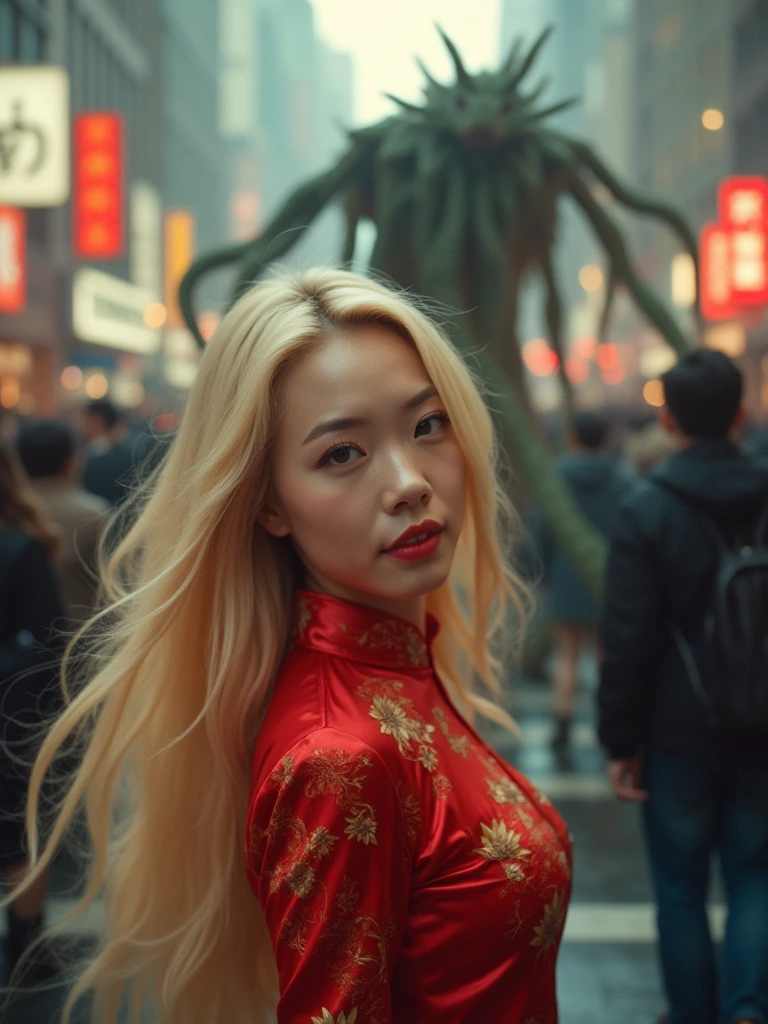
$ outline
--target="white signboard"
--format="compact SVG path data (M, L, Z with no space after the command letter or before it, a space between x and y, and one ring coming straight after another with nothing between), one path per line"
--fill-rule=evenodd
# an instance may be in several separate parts
M145 309L157 299L153 291L90 268L80 268L74 276L72 307L74 332L81 340L137 354L152 354L159 349L161 334L160 330L146 326L144 319Z
M28 207L44 207L60 205L68 199L70 192L70 121L68 72L62 67L41 65L27 66L0 66L0 203Z
M131 256L131 277L135 283L154 291L159 301L162 291L162 210L160 196L156 188L144 181L139 180L132 183L130 197Z

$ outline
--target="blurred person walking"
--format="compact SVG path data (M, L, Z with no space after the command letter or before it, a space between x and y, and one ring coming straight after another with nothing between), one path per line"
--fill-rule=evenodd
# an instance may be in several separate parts
M554 747L561 750L568 747L575 700L577 695L580 659L584 647L596 643L600 611L594 598L572 562L557 544L542 517L536 515L531 526L533 540L543 567L542 583L547 593L548 614L553 623L555 660L554 683L554 703L555 725L552 741ZM635 478L622 461L604 450L610 427L608 420L598 413L582 412L575 415L569 453L558 459L558 469L569 488L581 512L596 529L609 539L615 527L618 509Z
M24 842L23 816L28 784L26 765L32 760L31 733L57 707L56 684L61 645L52 632L63 615L51 560L58 551L59 533L47 520L25 477L22 468L9 446L0 442L0 869L7 887L15 888L30 869ZM46 873L7 908L6 980L24 952L43 930L45 895L48 878ZM42 945L25 977L32 984L48 980L57 973L50 949Z
M49 520L61 529L62 543L56 566L63 606L71 629L77 629L95 611L98 583L96 567L97 549L110 505L107 500L81 488L77 481L76 443L73 431L64 423L49 421L23 426L17 439L17 452L37 496L44 507Z
M112 507L121 504L129 494L134 481L136 459L133 447L128 438L128 429L123 417L115 405L106 398L90 402L82 412L83 435L87 443L87 451L82 478L83 487L88 491L105 499Z
M768 1019L768 670L765 637L768 626L768 469L735 444L743 418L741 373L724 354L709 349L688 353L663 378L666 402L661 421L681 447L637 485L622 508L609 556L603 628L604 657L599 695L599 735L610 759L609 772L617 797L642 803L645 836L656 897L660 956L669 1007L669 1024L765 1024ZM719 975L706 910L712 856L717 852L729 907Z
M678 443L672 434L657 421L639 428L628 437L623 448L623 457L632 469L641 476L648 473L678 449Z

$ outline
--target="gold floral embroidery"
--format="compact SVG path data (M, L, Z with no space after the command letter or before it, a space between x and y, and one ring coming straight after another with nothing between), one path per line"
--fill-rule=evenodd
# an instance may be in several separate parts
M522 846L522 836L509 828L505 822L495 819L490 826L481 822L481 847L475 850L478 855L490 861L499 862L508 884L502 889L501 896L505 895L510 885L520 884L525 881L525 873L522 866L519 862L530 856L530 851Z
M557 891L550 902L545 908L541 923L534 929L536 937L530 942L532 946L539 947L542 952L550 949L557 943L564 925L567 909L565 894Z
M344 998L356 1001L361 1008L367 1022L384 1024L386 1020L386 997L389 981L389 951L396 931L393 919L388 920L384 929L369 915L360 914L358 907L360 895L356 882L345 875L335 901L336 913L322 933L321 941L328 946L334 960L330 961L330 974L339 987Z
M492 799L499 805L518 804L522 804L526 802L526 798L519 786L506 776L497 775L486 777L485 782Z
M272 781L276 783L282 787L291 785L293 780L294 758L292 755L285 755L279 763L277 767L271 776Z
M321 857L327 856L332 852L333 846L338 840L326 827L320 826L314 831L310 837L310 849Z
M366 755L355 755L338 748L316 749L302 766L301 777L307 779L304 790L306 797L313 798L320 796L334 796L339 806L346 807L356 800L366 776L361 769L371 767L371 759Z
M462 734L456 734L452 733L449 725L448 718L443 709L438 706L432 709L433 715L438 724L440 731L446 738L452 751L465 758L468 756L470 748L470 741L469 736Z
M386 651L392 653L396 662L422 668L429 665L427 644L415 626L400 620L387 619L374 623L368 630L359 630L345 623L340 624L341 630L355 638L359 647L377 651Z
M403 822L404 838L404 855L407 857L421 829L422 817L422 810L418 791L408 788L401 780L396 788Z
M446 799L453 787L449 778L441 773L433 776L432 780L433 790L437 799Z
M494 820L490 827L481 822L482 840L482 846L474 852L489 860L504 861L523 858L530 854L529 850L523 849L520 835L514 832L502 821Z
M353 816L345 819L348 824L345 833L349 838L353 838L365 845L377 845L376 834L377 825L372 807L366 804L356 810Z
M435 726L426 723L413 708L412 700L402 695L403 681L375 678L369 678L357 687L356 693L359 698L369 702L369 715L380 723L381 733L393 737L401 755L409 760L420 762L429 773L434 772L438 762L436 754L431 745Z
M310 598L302 595L297 598L295 615L294 636L300 640L304 640L307 627L311 620L312 616L317 610L317 602Z
M357 1017L358 1009L356 1007L347 1014L343 1010L336 1019L325 1007L322 1007L322 1017L313 1016L311 1019L312 1024L355 1024Z

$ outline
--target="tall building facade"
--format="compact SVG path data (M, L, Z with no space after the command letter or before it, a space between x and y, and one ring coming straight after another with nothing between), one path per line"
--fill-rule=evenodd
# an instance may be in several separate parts
M0 62L8 64L51 64L65 68L69 77L69 106L73 167L77 168L80 143L75 129L79 114L119 114L124 138L119 154L121 245L107 256L75 252L77 209L70 200L60 206L27 211L28 298L22 312L0 314L0 405L23 413L48 415L105 394L123 406L140 406L146 386L154 389L156 399L165 382L162 375L164 276L163 218L171 211L183 210L193 224L198 250L224 242L228 235L225 211L226 155L222 153L217 96L219 87L218 0L0 0Z

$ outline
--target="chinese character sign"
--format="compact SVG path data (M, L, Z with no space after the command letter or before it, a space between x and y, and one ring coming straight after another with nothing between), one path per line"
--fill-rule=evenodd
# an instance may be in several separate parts
M78 115L75 120L73 223L73 236L75 253L79 258L94 259L114 259L121 255L124 247L123 142L123 120L120 114L98 112Z
M718 194L719 223L705 225L701 232L700 257L700 287L702 312L708 320L731 319L742 310L768 304L768 179L755 176L737 176L723 179Z
M70 140L69 77L65 68L45 65L9 65L0 67L0 203L24 207L48 207L60 205L70 197Z
M23 211L12 207L0 207L0 311L7 313L19 313L23 311L26 303L26 219Z
M710 223L702 228L700 239L700 298L702 314L707 320L718 320L729 319L737 315L737 310L731 300L731 243L728 230L718 224Z

